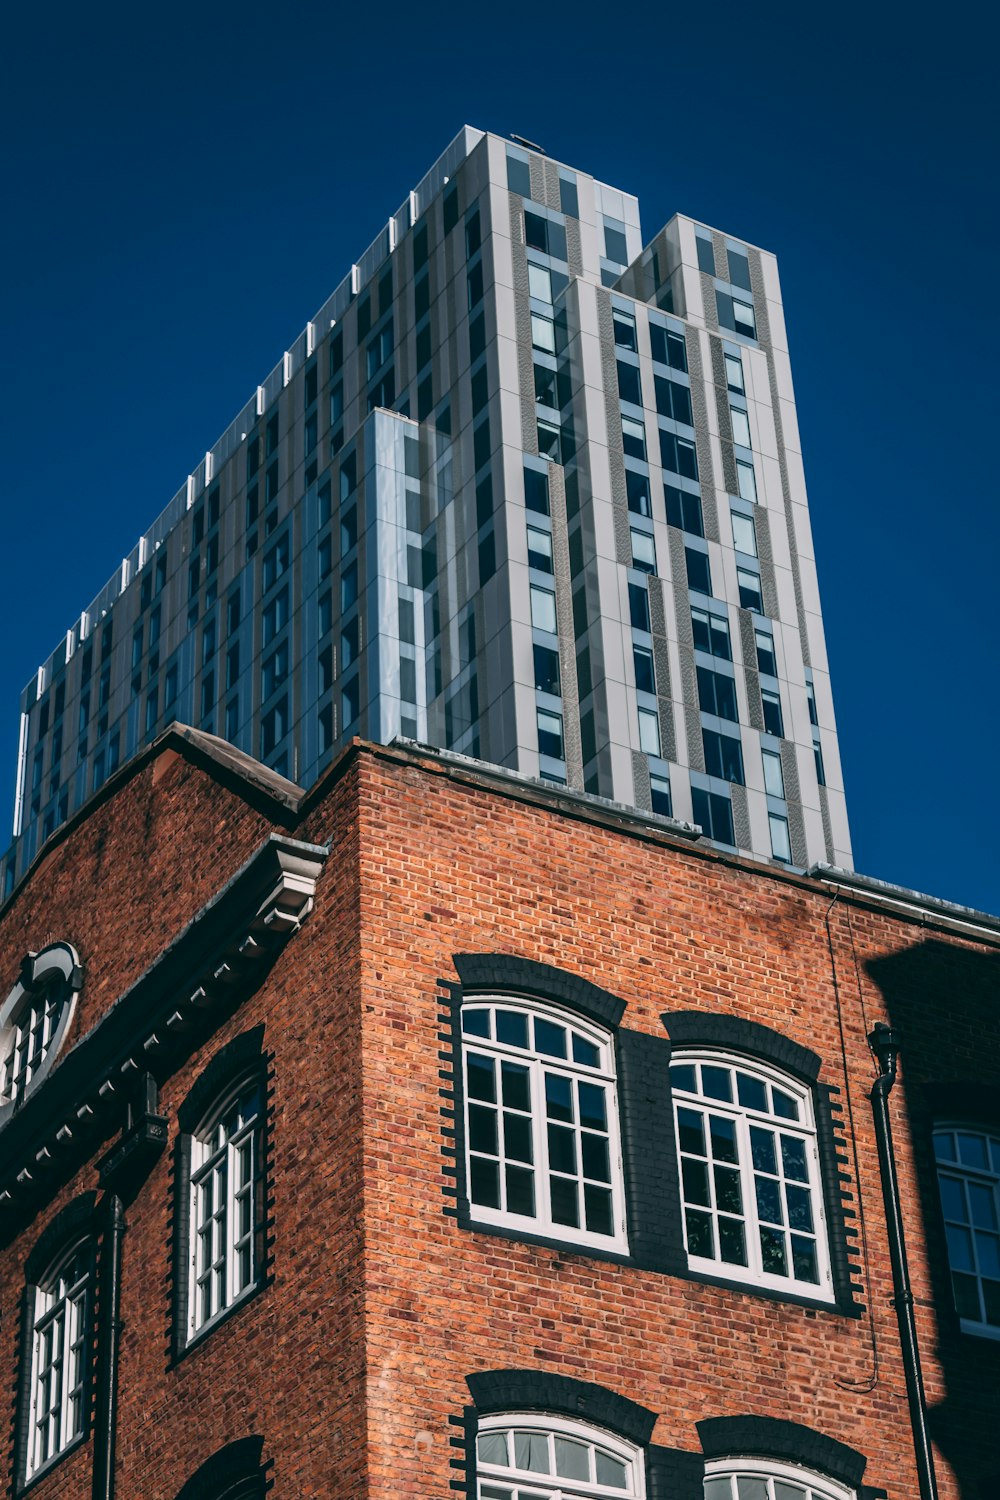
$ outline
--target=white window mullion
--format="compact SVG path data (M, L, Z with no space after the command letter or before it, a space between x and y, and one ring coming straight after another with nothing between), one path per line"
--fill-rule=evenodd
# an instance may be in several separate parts
M535 1149L537 1181L536 1192L536 1210L540 1231L547 1233L553 1233L549 1164L547 1119L545 1095L545 1067L541 1059L535 1058L530 1062L530 1081L533 1119L536 1129Z

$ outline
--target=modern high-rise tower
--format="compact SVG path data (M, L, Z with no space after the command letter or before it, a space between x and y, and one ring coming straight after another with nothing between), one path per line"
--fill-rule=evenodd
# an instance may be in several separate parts
M767 860L850 867L850 844L779 283L773 255L677 215L643 248L637 199L555 162L536 147L463 128L23 690L13 846L1 863L8 892L49 836L133 754L175 719L218 735L292 780L308 786L350 737L410 738L702 827L705 838Z

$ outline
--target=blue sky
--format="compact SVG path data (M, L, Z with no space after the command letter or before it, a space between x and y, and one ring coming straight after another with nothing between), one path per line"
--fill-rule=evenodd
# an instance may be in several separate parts
M0 83L8 227L0 245L4 463L0 480L0 562L9 623L0 668L0 816L6 824L14 784L18 691L462 122L531 138L556 157L639 195L646 239L677 209L775 251L779 256L857 868L940 896L1000 913L996 775L998 490L990 429L997 389L995 89L991 8L981 4L749 5L541 8L516 1L503 7L188 4L164 8L51 6L10 16Z

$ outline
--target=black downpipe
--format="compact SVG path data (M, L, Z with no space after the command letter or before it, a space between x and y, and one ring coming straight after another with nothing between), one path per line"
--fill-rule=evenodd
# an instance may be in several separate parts
M100 1313L98 1337L98 1374L94 1440L93 1500L113 1500L115 1479L118 1371L119 1354L122 1242L125 1226L123 1201L117 1193L109 1191L105 1199L106 1223L103 1238L100 1277Z
M871 1094L887 1225L895 1305L898 1322L921 1500L938 1500L933 1454L927 1427L925 1398L914 1314L914 1300L910 1284L888 1100L897 1076L897 1063L900 1047L898 1034L883 1023L877 1023L868 1039L879 1065L880 1075L874 1083Z

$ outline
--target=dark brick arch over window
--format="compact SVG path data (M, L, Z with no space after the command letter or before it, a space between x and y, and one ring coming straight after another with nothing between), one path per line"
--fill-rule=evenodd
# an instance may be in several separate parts
M447 1012L442 1040L449 1040L454 1107L446 1110L447 1129L454 1131L455 1143L452 1171L457 1179L455 1214L463 1227L529 1242L535 1237L496 1225L485 1227L473 1218L464 1181L465 1154L461 1014L463 1001L478 994L526 996L558 1005L606 1028L614 1040L629 1255L591 1245L565 1244L567 1252L637 1265L647 1269L684 1273L687 1259L671 1234L671 1222L680 1213L676 1174L659 1170L660 1159L673 1160L673 1126L668 1087L669 1044L664 1038L626 1029L621 1024L626 1012L626 1001L589 981L554 966L503 953L457 954L453 959L461 984L445 984ZM546 1235L544 1243L561 1243Z
M703 1500L704 1459L700 1453L668 1449L649 1443L658 1415L636 1402L598 1384L539 1370L506 1369L471 1373L466 1380L474 1402L459 1420L465 1432L454 1444L464 1449L467 1500L476 1497L476 1439L480 1417L508 1413L541 1412L588 1422L635 1445L645 1456L647 1500Z
M855 1234L848 1221L855 1217L847 1176L841 1165L847 1161L846 1145L833 1114L841 1109L835 1101L839 1088L819 1081L822 1060L816 1053L760 1023L729 1015L696 1011L665 1012L661 1018L669 1037L669 1050L678 1047L716 1047L727 1052L752 1056L792 1076L811 1088L814 1104L816 1133L824 1207L829 1238L829 1251L836 1311L851 1316L860 1316L863 1310L857 1299L859 1269L851 1257L856 1253L851 1241ZM669 1220L673 1255L680 1254L685 1268L679 1273L688 1275L679 1206L676 1216ZM811 1303L795 1293L754 1287L755 1294L792 1302ZM673 1143L673 1112L671 1099L671 1161L676 1161L676 1149ZM663 1091L670 1099L669 1075Z
M847 1445L801 1424L786 1420L748 1415L734 1415L701 1420L696 1424L705 1460L733 1457L754 1457L769 1458L797 1464L841 1483L855 1490L860 1500L878 1500L887 1491L861 1485L867 1464L867 1457Z
M198 1130L213 1107L231 1090L256 1077L260 1080L264 1098L261 1131L261 1174L263 1209L257 1236L259 1273L253 1295L269 1283L272 1274L270 1259L271 1229L269 1144L268 1059L263 1049L264 1031L263 1023L235 1037L214 1055L192 1086L177 1112L179 1131L174 1152L172 1193L173 1235L171 1312L169 1336L173 1360L177 1360L199 1339L188 1337L188 1270L190 1246L189 1190L192 1159L192 1134ZM244 1305L248 1297L243 1295L213 1327Z
M209 1458L187 1481L177 1495L176 1500L231 1500L257 1500L265 1494L265 1473L262 1465L263 1437L251 1436L230 1443Z
M63 1252L84 1238L97 1239L97 1194L88 1191L75 1198L56 1214L40 1235L25 1261L25 1281L21 1304L18 1343L16 1351L17 1386L13 1471L19 1486L26 1471L28 1458L35 1315L35 1292ZM96 1254L92 1243L91 1252L91 1288L87 1303L87 1332L86 1347L92 1351L85 1378L85 1391L89 1394L83 1405L83 1430L81 1436L66 1448L67 1453L89 1437L91 1420L90 1392L92 1388L93 1324Z

